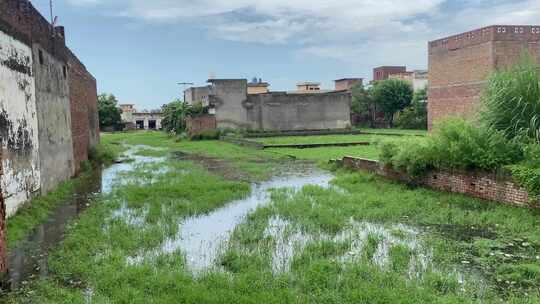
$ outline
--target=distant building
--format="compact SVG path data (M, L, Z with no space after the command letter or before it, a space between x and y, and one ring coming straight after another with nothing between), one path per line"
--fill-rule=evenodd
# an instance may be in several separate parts
M248 94L259 94L268 93L270 84L266 82L264 82L260 79L254 78L247 86Z
M357 85L363 86L363 78L343 78L341 79L335 80L335 89L336 91L349 90L353 87Z
M428 124L431 129L436 121L448 116L455 116L472 117L476 111L480 101L481 93L485 87L489 74L497 70L504 69L518 62L521 55L524 51L529 51L540 63L540 25L534 26L495 25L429 42L429 83Z
M398 79L403 80L408 82L412 85L413 89L415 92L423 89L426 89L428 84L428 71L424 70L414 70L416 71L408 72L403 72L389 75L389 79Z
M210 103L209 113L214 113L217 128L224 128L247 129L263 131L319 130L338 129L344 129L351 126L350 118L351 96L350 92L340 91L321 92L318 83L306 83L299 86L302 91L288 92L272 92L253 94L248 94L248 83L246 79L212 79L208 80L211 84L209 99Z
M209 104L208 98L210 87L208 86L203 86L201 87L191 87L184 91L184 101L189 104L192 105L199 103L204 107L207 107Z
M320 86L321 84L317 82L302 82L297 84L297 92L306 93L317 91L321 91Z
M158 130L162 129L163 114L160 110L148 111L144 111L138 112L135 108L133 104L121 104L120 108L122 111L121 117L122 121L125 125L125 128L129 130L137 129L152 130Z
M403 73L407 73L406 66L382 66L380 67L374 68L373 73L373 80L374 82L388 79L391 75Z

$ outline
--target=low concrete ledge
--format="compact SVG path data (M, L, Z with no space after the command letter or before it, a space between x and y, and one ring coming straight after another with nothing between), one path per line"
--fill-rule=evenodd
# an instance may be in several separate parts
M255 141L247 140L242 138L230 136L223 136L219 138L221 139L220 140L237 145L248 147L261 150L265 148L265 145L261 143Z
M340 130L316 130L294 131L282 131L274 132L276 131L268 132L258 132L248 133L243 136L249 138L254 138L277 137L297 136L324 135L353 135L364 134L359 130L338 129Z
M396 180L402 182L411 182L434 189L448 192L464 194L470 196L487 200L496 201L515 206L539 208L540 206L531 204L528 193L525 189L519 186L509 177L503 177L488 173L472 173L441 171L434 171L427 173L424 177L414 180L406 174L389 167L384 166L378 161L347 156L341 162L343 167L358 170L370 172L392 180Z
M369 142L345 142L343 143L324 143L302 144L278 144L264 145L264 149L275 148L285 148L306 149L310 148L329 147L334 147L357 146L364 146L371 145L371 143Z

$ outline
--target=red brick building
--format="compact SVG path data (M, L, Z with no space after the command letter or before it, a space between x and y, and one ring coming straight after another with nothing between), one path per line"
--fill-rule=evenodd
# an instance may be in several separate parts
M335 80L335 90L338 91L349 90L353 87L357 85L363 86L363 78L341 78L343 79L339 79Z
M428 125L431 130L433 123L447 116L458 116L471 117L477 112L482 91L485 86L489 74L499 69L503 69L516 63L524 51L528 51L540 61L540 26L529 26L495 25L429 42L429 88Z
M404 66L382 66L373 69L373 81L379 81L388 79L390 75L405 73L407 72L406 67Z

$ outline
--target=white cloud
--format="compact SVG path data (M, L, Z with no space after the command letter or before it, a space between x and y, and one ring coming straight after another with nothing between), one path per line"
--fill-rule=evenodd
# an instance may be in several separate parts
M154 23L170 22L175 23L189 22L205 29L215 38L237 41L271 44L290 44L291 48L304 55L324 57L351 62L358 62L358 58L369 59L369 63L412 63L425 66L427 41L433 39L492 24L513 23L525 24L538 22L540 18L540 0L471 0L467 1L443 0L260 0L106 0L65 0L73 4L82 5L94 5L104 10L112 10L118 15L136 20Z

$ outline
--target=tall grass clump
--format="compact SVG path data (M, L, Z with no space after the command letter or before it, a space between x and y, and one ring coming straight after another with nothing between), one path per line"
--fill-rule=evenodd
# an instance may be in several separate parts
M540 142L540 78L538 65L530 55L524 53L518 64L509 69L492 74L488 81L488 85L483 96L483 108L481 112L480 119L487 126L503 132L507 138L525 138L539 144Z

